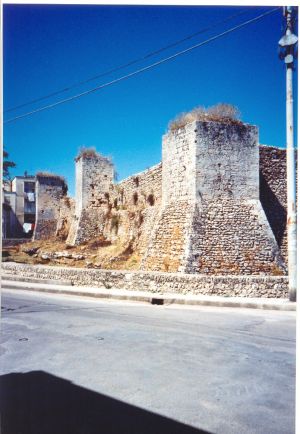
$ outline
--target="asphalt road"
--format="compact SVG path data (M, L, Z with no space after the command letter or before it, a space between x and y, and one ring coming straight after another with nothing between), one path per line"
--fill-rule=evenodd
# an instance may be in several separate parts
M4 290L2 294L1 401L2 420L1 434L141 434L150 433L191 434L195 433L234 434L254 433L269 434L294 434L295 378L295 312L281 312L231 308L157 306L111 301L98 301L66 296L26 293L19 291Z

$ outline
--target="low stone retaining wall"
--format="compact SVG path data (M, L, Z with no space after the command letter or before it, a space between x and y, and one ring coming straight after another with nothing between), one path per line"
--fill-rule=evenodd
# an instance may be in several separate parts
M108 289L112 288L130 290L148 291L154 293L170 293L212 295L226 296L282 298L288 298L288 278L284 276L212 276L192 274L153 272L87 269L38 265L30 265L15 263L2 263L2 275L12 275L20 277L28 277L49 280L69 280L75 285L89 286Z

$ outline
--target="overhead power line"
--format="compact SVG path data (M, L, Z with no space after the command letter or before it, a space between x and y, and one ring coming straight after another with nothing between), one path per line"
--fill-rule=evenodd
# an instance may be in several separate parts
M9 123L28 116L57 106L95 92L99 90L107 87L124 80L142 73L153 68L176 58L193 50L213 41L218 39L239 29L245 26L261 19L271 14L280 9L280 7L278 7L259 15L256 17L246 21L227 30L203 41L190 47L165 58L158 61L147 66L134 71L128 74L115 79L109 82L107 82L96 87L67 98L45 106L36 109L26 113L4 121L4 124Z
M243 10L230 16L223 20L216 22L209 26L172 43L157 50L148 53L140 57L96 75L63 88L45 95L13 107L4 110L4 113L7 113L41 101L68 91L75 88L87 83L103 77L126 68L133 65L141 62L163 52L197 36L201 34L209 31L220 25L224 24L233 19L244 14L249 12L249 10Z

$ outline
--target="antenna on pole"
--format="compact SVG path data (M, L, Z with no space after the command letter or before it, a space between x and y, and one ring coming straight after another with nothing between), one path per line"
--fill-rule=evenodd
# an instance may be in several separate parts
M286 140L287 176L287 227L288 249L288 266L289 288L289 297L290 301L296 301L297 277L297 229L296 206L296 174L295 159L294 136L293 111L293 78L294 62L296 55L296 46L298 39L293 32L295 17L295 7L289 6L283 7L283 14L286 19L286 28L285 33L279 41L280 51L279 58L285 62L286 66Z

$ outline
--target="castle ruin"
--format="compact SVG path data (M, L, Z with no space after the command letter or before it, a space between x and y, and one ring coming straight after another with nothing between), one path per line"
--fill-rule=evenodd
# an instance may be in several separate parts
M44 239L45 240L57 236L60 228L59 226L63 221L62 215L65 213L69 214L67 209L66 211L66 200L67 186L64 178L50 173L43 173L41 172L36 175L36 219L33 237L35 240Z
M114 184L114 168L111 161L95 152L83 151L76 159L76 196L74 205L67 197L61 181L39 177L37 195L37 218L34 239L62 237L68 245L78 245L100 237L111 243L121 243L129 255L134 253L139 259L137 265L140 270L209 274L250 275L254 274L275 275L286 273L286 213L285 150L266 146L259 146L257 127L239 122L194 121L174 131L170 131L163 137L162 152L162 163Z
M70 231L66 242L72 245L79 244L92 238L99 234L103 233L105 217L107 210L110 186L113 182L114 174L114 167L110 160L96 153L83 152L75 159L76 169L76 185L75 212Z

